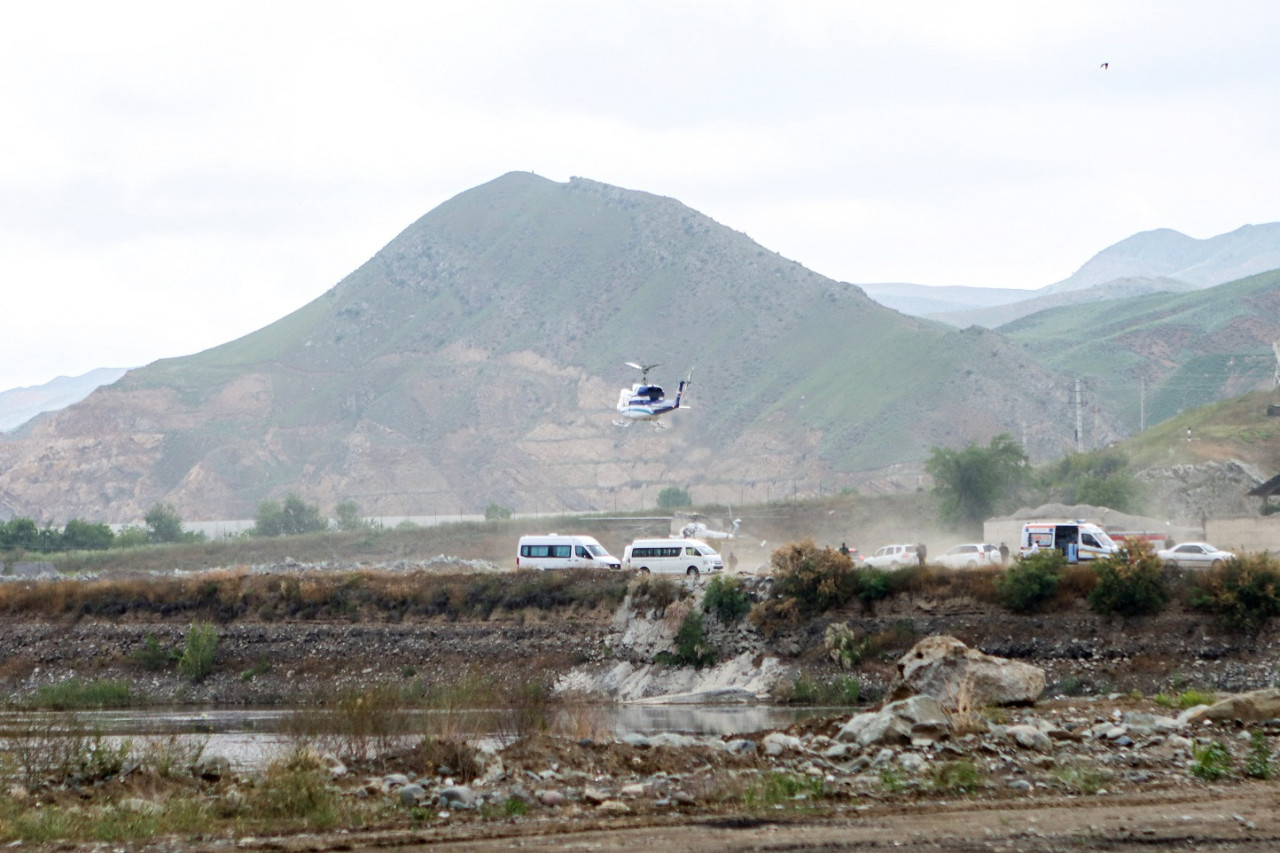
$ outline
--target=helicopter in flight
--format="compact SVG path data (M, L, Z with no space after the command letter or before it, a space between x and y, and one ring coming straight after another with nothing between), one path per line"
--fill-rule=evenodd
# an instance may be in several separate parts
M614 424L621 427L629 427L634 420L651 421L656 429L664 429L668 425L660 420L661 416L681 407L681 400L684 390L690 385L692 369L686 378L680 381L675 397L671 400L665 399L663 387L648 383L647 376L648 372L661 364L644 365L633 362L626 362L627 366L640 370L642 374L641 381L620 391L617 407L620 418L614 420Z

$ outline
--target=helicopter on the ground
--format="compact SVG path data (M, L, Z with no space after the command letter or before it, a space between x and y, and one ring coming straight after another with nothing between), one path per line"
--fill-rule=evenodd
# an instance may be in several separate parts
M642 365L634 362L626 362L627 366L640 370L642 374L641 382L633 385L630 389L625 388L620 391L617 407L620 418L614 420L614 424L621 427L629 427L632 421L642 420L652 422L657 429L666 428L666 424L660 420L661 416L681 407L681 400L684 390L690 385L692 369L686 378L680 381L676 395L672 400L665 399L662 386L648 384L647 377L648 372L661 364Z
M722 531L709 528L705 522L697 520L692 521L681 528L681 538L714 539L733 539L743 519L734 518L728 531Z

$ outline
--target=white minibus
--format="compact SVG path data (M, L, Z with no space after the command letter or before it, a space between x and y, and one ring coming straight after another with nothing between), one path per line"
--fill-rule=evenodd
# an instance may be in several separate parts
M516 570L525 569L543 570L584 568L617 570L621 568L620 561L614 557L593 537L580 535L561 535L552 533L544 535L529 535L520 537L516 561Z
M636 540L625 548L623 558L623 568L637 569L643 573L698 575L704 573L717 573L723 570L723 559L712 547L699 539L644 539Z

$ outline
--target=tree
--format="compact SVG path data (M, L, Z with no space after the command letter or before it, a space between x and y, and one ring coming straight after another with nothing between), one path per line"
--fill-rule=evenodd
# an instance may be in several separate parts
M370 526L369 522L364 518L358 505L354 500L347 499L339 503L336 508L336 523L339 530L346 531L356 531L366 529Z
M510 508L495 502L486 507L485 514L486 521L506 520L511 518L513 512Z
M688 490L679 487L669 486L660 491L657 500L657 506L660 508L671 508L692 506L692 501Z
M155 543L165 543L178 542L184 539L183 521L173 505L166 503L156 503L148 511L144 517L144 522L148 530L149 541Z
M39 529L34 520L24 517L14 517L0 527L0 547L7 551L20 549L31 550L36 546L39 538Z
M254 535L265 536L292 535L323 530L328 528L328 520L320 514L318 506L306 504L297 494L289 493L283 505L275 501L265 501L260 504L255 520Z
M941 498L941 513L949 521L970 526L978 525L993 514L997 506L1008 501L1014 489L1026 476L1027 457L1022 447L1006 433L993 437L985 449L974 443L959 451L934 446L924 470L934 478L934 490Z
M73 517L65 524L62 534L62 544L64 548L71 550L105 550L111 548L114 542L115 535L109 526L103 523L90 523Z

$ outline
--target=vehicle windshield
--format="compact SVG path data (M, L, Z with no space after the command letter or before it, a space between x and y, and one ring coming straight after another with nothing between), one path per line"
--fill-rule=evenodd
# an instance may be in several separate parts
M608 556L608 551L598 544L586 545L586 547L591 554L597 557L601 557Z
M1118 549L1118 547L1112 539L1104 532L1099 530L1092 532L1101 547L1109 549Z

